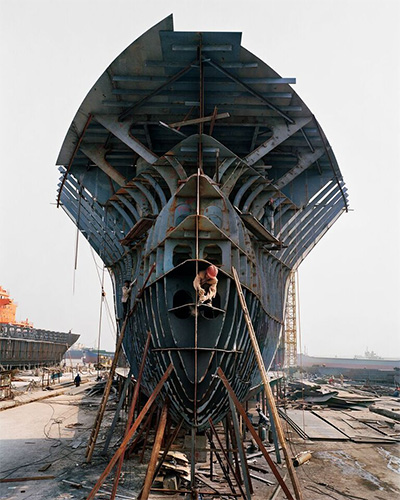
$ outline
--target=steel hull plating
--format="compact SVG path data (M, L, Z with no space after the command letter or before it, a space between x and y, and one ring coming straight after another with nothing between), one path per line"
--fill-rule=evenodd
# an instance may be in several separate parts
M112 275L116 300L116 316L122 319L121 289L125 280L135 281L129 304L131 308L123 345L135 374L142 358L147 331L151 331L151 344L144 372L143 385L150 394L171 361L175 369L160 394L171 401L171 413L175 420L183 419L187 427L205 428L209 417L219 421L228 411L227 395L215 373L220 365L242 402L256 377L255 362L232 275L232 266L237 270L267 370L276 351L282 331L286 296L289 276L347 207L346 189L337 163L327 140L314 116L289 85L294 80L283 78L240 45L240 33L182 33L173 31L172 17L168 17L131 44L110 66L98 80L80 107L68 132L59 156L61 178L58 201L102 259ZM212 263L219 268L217 294L211 307L197 305L193 281L197 273Z
M42 366L59 364L68 348L78 340L79 336L78 334L65 333L34 329L25 329L25 331L13 332L18 327L11 325L2 325L0 335L0 364L4 369Z
M200 429L205 428L209 417L217 420L228 411L228 404L223 386L215 374L220 365L229 378L239 398L243 399L251 385L255 362L245 324L238 301L235 284L229 276L220 276L218 287L218 309L200 305L196 313L195 292L191 283L196 266L193 261L181 265L148 287L136 313L129 324L130 331L143 333L139 335L129 336L125 343L125 350L129 359L138 363L141 358L145 336L144 324L152 333L152 347L145 373L144 382L147 391L151 392L168 365L172 362L175 369L170 378L165 394L174 394L171 398L171 412L177 420L184 417L187 425L191 426L195 422ZM246 296L248 305L258 337L263 345L268 332L268 320L260 302L254 294L247 292ZM182 290L186 290L191 297L185 306L174 306L173 297ZM264 351L266 362L270 364L278 338L276 334L275 339L270 339L271 349ZM200 262L200 266L204 266L204 262Z

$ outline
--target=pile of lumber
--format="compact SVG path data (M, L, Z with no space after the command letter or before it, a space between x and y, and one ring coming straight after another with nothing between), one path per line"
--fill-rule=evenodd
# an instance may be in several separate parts
M174 491L179 489L182 484L186 483L190 483L191 479L190 465L187 457L184 453L177 451L169 451L160 469L159 473L155 479L153 485L154 488L161 488L165 490ZM162 454L160 451L160 458Z

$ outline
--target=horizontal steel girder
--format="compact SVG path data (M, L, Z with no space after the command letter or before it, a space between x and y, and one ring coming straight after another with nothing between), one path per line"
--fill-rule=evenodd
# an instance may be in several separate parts
M248 165L252 165L265 156L269 152L288 138L304 127L305 125L309 124L313 117L298 118L295 123L288 125L285 123L273 127L273 136L263 143L248 155L243 159Z

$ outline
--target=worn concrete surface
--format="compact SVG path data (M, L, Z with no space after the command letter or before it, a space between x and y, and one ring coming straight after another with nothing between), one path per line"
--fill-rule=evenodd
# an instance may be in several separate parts
M76 490L62 480L75 482L88 481L95 481L107 462L103 459L94 459L94 465L87 472L84 455L87 441L99 403L99 398L88 400L85 396L85 390L93 384L89 383L78 388L73 387L54 397L34 401L0 412L0 478L19 478L54 475L55 479L0 484L0 499L56 499L85 498L84 489ZM44 471L38 470L48 465L48 469Z

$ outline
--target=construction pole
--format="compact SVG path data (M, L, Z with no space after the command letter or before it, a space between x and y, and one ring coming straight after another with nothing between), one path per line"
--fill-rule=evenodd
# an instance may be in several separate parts
M88 464L91 460L103 418L107 403L109 395L111 390L113 379L117 365L119 354L121 349L122 343L127 325L128 319L128 315L125 319L117 344L114 356L110 370L108 379L106 383L102 398L91 434L88 443L86 451L86 461Z
M156 469L157 461L163 438L167 421L168 405L166 400L162 409L159 425L156 434L150 460L146 474L144 485L141 493L140 500L147 500L149 496L151 487L154 479L154 474Z
M147 337L139 372L135 386L131 404L130 406L127 423L126 422L125 437L130 430L132 423L135 409L139 395L139 392L146 361L151 339L151 332L150 329L147 333ZM116 495L117 490L120 476L122 469L124 459L124 455L121 455L118 463L117 468L110 500L114 500Z
M250 421L243 407L240 403L236 396L225 375L222 369L219 366L217 373L227 390L237 410L242 417L245 424L246 425L271 469L272 472L281 486L286 495L288 500L293 500L293 496L282 478L279 471L274 462L273 462L254 427Z
M86 462L90 463L94 449L100 429L106 406L111 389L113 379L117 365L119 354L121 350L123 340L128 323L130 317L136 308L139 301L143 294L148 281L155 268L156 264L154 262L147 276L141 289L138 293L132 308L126 316L119 336L118 338L114 356L110 370L109 376L104 390L102 399L88 443L86 451Z
M138 416L128 433L124 438L120 446L99 478L97 482L89 494L86 500L93 500L100 488L118 460L125 451L128 444L138 428L140 424L153 404L157 396L174 368L171 362L159 382Z
M295 494L297 500L302 500L303 498L299 481L295 472L294 467L287 448L285 438L276 406L270 385L267 373L250 316L236 269L232 266L232 271L236 285L240 302L242 307L256 359L260 373L268 403L271 409L271 415L275 423L278 437L280 444L281 444L287 467L291 480Z

